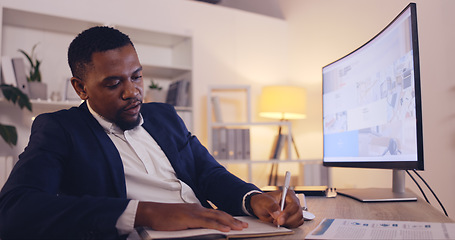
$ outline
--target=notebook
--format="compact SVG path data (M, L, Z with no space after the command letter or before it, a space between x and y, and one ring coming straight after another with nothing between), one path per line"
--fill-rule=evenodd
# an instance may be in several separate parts
M235 218L248 223L249 227L244 229L240 231L231 230L230 232L223 232L211 229L191 229L175 231L156 231L149 228L141 228L137 230L141 238L145 240L154 239L205 239L224 238L228 239L237 238L261 237L272 236L287 235L295 233L291 230L283 227L278 227L270 223L263 222L255 218L251 217L235 217Z

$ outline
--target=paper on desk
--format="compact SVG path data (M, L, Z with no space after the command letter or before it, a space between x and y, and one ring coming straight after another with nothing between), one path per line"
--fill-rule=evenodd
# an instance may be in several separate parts
M387 239L455 239L455 223L414 222L402 221L365 220L353 219L324 219L316 228L305 237L305 239Z

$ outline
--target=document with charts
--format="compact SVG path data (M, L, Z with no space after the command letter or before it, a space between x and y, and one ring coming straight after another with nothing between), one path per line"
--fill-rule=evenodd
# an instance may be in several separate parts
M455 223L418 222L406 221L394 221L372 220L346 219L324 219L318 226L305 237L305 239L379 239L385 239L389 240L396 239L455 239Z
M251 217L234 217L249 224L249 227L242 230L238 231L233 230L229 232L223 232L215 230L209 229L191 229L175 231L157 231L146 228L139 229L138 232L140 236L143 240L156 239L216 239L223 238L227 239L238 238L264 237L269 236L276 236L292 234L295 233L291 230L283 227L278 227L270 223L263 222L255 218Z

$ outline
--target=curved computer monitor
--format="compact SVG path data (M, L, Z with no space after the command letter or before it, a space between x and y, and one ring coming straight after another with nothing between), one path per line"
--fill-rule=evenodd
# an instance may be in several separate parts
M393 189L383 191L376 189L369 193L363 190L356 189L355 192L368 196L359 197L348 195L362 201L381 201L385 200L408 201L417 199L404 191L404 172L394 170L424 169L420 77L418 39L417 28L416 5L411 3L388 25L372 39L354 51L338 60L327 65L322 68L323 81L323 166L335 167L372 168L394 169ZM383 200L379 198L386 193ZM367 200L369 194L373 197Z

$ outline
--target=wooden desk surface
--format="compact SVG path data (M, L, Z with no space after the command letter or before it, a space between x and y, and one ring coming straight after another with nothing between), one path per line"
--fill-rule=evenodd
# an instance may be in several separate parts
M260 239L302 239L320 223L325 218L367 219L372 220L389 220L410 221L433 222L455 222L447 217L440 211L435 208L440 205L434 207L421 198L413 202L392 202L370 203L363 203L353 199L339 195L335 198L315 197L306 197L308 210L317 216L313 221L307 221L300 227L294 230L296 234L285 236L262 238Z

